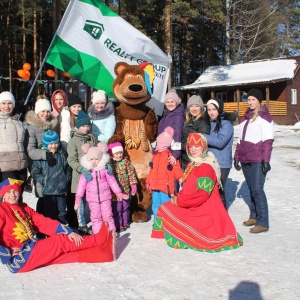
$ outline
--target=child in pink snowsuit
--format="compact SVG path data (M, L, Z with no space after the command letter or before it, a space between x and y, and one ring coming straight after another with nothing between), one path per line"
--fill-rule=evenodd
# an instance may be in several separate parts
M107 168L107 164L110 160L110 156L107 152L107 146L103 143L98 143L96 147L92 147L88 144L83 144L82 149L85 154L80 158L80 164L85 168L91 171L92 179L89 183L82 174L80 177L79 182L77 187L75 204L74 208L75 210L79 207L81 198L82 198L86 192L86 200L90 209L90 216L92 224L92 229L94 234L98 233L104 221L108 222L110 230L116 231L112 211L112 203L111 205L112 197L111 190L121 199L128 199L128 196L122 193L120 188L114 176L110 174Z

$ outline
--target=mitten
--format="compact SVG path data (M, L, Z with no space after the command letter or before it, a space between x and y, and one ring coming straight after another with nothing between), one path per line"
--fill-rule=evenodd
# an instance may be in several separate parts
M134 196L136 194L137 190L137 185L136 184L132 184L131 187L131 195Z
M271 170L271 167L269 163L264 161L261 162L262 167L262 171L265 176L268 172L269 171Z
M238 160L234 160L234 166L237 171L240 171L241 170L241 166L239 161Z
M75 211L79 208L81 200L81 198L77 197L75 199L74 209Z
M106 164L105 168L106 168L109 175L113 175L113 170L111 165L110 164Z
M52 166L56 165L56 160L53 155L49 152L47 150L46 155L46 160L49 166L50 167L54 167Z
M116 194L116 195L119 201L124 200L128 200L129 198L129 196L127 194L120 193Z
M92 180L92 176L88 170L82 167L81 166L80 173L84 175L85 179L89 182Z

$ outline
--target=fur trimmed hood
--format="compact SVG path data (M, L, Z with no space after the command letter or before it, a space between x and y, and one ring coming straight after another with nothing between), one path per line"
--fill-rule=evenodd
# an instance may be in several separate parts
M44 131L50 130L55 131L56 128L58 123L57 119L52 115L50 115L49 120L50 121L45 121L45 122L38 117L35 113L36 112L32 110L27 112L25 118L26 123L33 126L41 129Z
M109 154L107 153L103 153L102 159L100 161L97 167L93 167L93 165L91 161L88 158L87 154L83 155L80 160L80 164L86 169L89 170L93 170L97 171L98 170L102 170L106 168L106 164L109 162L110 158Z
M114 106L112 102L108 102L104 108L101 111L97 112L94 109L94 105L91 105L88 109L88 113L89 117L93 119L94 120L100 120L105 119L111 115L113 115L115 114L115 110Z

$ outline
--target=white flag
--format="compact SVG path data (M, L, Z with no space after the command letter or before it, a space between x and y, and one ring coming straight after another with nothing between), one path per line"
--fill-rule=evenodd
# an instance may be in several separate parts
M140 64L145 61L153 64L155 69L154 89L152 98L148 105L154 108L157 115L161 115L163 108L163 100L166 90L171 59L152 41L147 37L128 23L105 5L101 0L72 0L67 9L54 39L46 59L48 63L68 73L77 79L87 84L96 89L100 89L105 90L108 95L113 97L112 89L113 81L115 77L114 70L115 63L122 61L131 64Z

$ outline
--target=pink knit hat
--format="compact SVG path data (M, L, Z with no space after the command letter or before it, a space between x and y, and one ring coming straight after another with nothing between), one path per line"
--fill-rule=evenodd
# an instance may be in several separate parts
M112 154L114 154L118 152L124 151L124 150L121 143L119 142L115 142L108 145L108 151Z
M169 148L170 147L173 140L174 131L172 127L169 126L164 129L164 131L157 137L156 142L156 151L161 152Z

